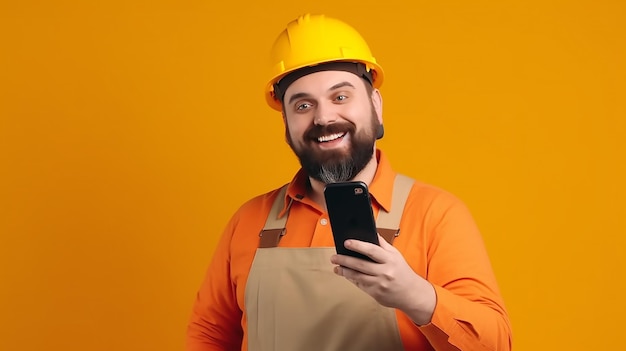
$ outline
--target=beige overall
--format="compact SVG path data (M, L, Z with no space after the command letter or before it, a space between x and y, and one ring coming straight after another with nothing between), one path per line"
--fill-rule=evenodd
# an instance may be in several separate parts
M285 226L289 209L281 218L277 217L283 205L287 186L284 186L275 200L261 235L260 244L253 261L245 289L245 305L247 318L249 351L306 351L311 350L336 351L386 351L403 350L394 309L381 306L371 297L344 278L334 274L330 258L335 252L335 247L293 248L278 248L278 242L285 233ZM399 233L399 224L407 197L413 182L410 178L398 174L395 180L392 204L389 214L381 209L376 221L379 232L390 244ZM299 235L292 231L289 235Z

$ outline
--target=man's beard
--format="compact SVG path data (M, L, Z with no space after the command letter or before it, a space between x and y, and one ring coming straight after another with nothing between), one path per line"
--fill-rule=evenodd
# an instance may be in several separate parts
M351 180L372 160L377 131L380 125L375 111L372 107L370 129L364 129L357 133L355 125L347 122L335 123L324 126L314 125L303 134L303 143L296 148L286 127L286 136L288 143L298 158L302 167L307 173L311 177L326 184ZM336 133L346 133L345 137L349 135L350 144L348 150L322 150L316 147L317 138L324 135L330 135Z

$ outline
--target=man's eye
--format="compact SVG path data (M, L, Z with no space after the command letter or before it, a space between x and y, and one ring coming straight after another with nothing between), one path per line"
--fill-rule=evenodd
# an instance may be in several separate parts
M341 101L343 101L347 99L348 97L344 95L340 95L336 97L336 100Z
M311 104L309 103L303 103L301 104L300 104L296 106L297 110L303 110L307 109L311 107Z

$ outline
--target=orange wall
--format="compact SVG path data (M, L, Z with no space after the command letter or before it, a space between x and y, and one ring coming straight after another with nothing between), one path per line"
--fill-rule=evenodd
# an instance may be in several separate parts
M393 1L338 2L321 0L310 6L281 1L241 2L179 1L114 1L101 6L66 0L51 6L29 1L2 2L0 12L0 350L181 350L191 304L221 229L240 202L288 181L298 165L285 143L280 117L263 103L264 61L272 41L287 22L304 11L320 12L346 19L364 34L387 74L383 90L387 136L379 145L386 150L397 170L454 192L470 206L483 232L513 323L516 350L608 350L623 344L626 228L626 135L625 9L624 1L422 1L404 5Z

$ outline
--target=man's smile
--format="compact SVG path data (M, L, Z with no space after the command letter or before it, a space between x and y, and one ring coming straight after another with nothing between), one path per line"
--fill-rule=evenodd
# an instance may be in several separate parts
M321 136L317 138L317 141L320 143L328 142L336 140L340 138L341 138L347 134L348 133L344 132L342 133L336 133L328 135Z

